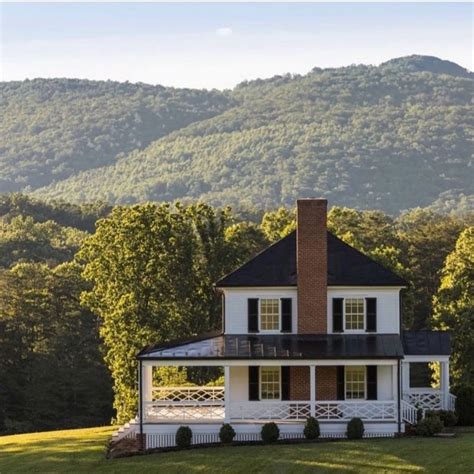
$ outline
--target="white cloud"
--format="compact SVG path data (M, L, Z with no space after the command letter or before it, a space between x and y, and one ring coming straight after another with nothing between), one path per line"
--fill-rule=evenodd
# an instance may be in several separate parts
M233 32L231 27L221 27L216 30L216 34L219 36L226 37L232 35Z

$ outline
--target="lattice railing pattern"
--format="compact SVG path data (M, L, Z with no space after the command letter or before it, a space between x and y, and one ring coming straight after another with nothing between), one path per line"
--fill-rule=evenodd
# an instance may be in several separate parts
M443 409L443 395L441 391L434 391L420 392L411 392L404 394L404 399L409 403L418 409L427 410L438 410Z
M261 401L257 402L230 403L230 416L231 420L291 420L295 421L300 420L305 420L311 415L310 403L298 401L281 402L277 401L273 402L268 402Z
M225 387L217 386L215 387L153 387L152 392L152 397L154 401L191 402L224 401Z
M157 402L145 402L144 417L146 421L173 421L177 422L186 421L194 421L198 422L209 421L222 421L224 418L224 403L219 401L211 402L182 402L172 403L159 401Z
M330 402L317 402L315 406L315 415L318 420L349 420L354 417L358 417L364 420L392 420L396 419L396 402L372 401L356 402L346 401Z

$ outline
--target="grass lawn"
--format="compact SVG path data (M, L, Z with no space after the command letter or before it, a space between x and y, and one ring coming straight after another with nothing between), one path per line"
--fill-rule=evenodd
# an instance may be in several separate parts
M38 433L0 437L0 474L36 472L34 473L125 473L129 474L145 472L150 473L182 474L193 473L291 473L312 472L345 473L364 472L422 472L452 474L465 473L474 473L474 433L461 433L457 438L445 439L437 438L385 439L367 440L355 442L344 441L315 444L266 446L253 446L230 448L212 448L159 454L112 460L104 460L104 446L113 428L98 428Z

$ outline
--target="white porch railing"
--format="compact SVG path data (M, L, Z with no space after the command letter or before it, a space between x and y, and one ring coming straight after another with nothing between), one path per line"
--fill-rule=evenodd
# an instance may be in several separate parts
M413 425L417 424L417 409L412 405L405 400L401 400L401 413L402 421L407 422Z
M305 420L311 415L311 404L307 401L253 401L249 402L232 402L229 406L231 420L271 420L294 421Z
M208 387L206 386L199 386L195 387L191 386L192 387L153 387L152 392L152 397L154 401L171 401L175 402L180 401L193 401L197 402L206 401L224 401L224 394L225 390L223 386Z
M418 409L427 410L441 410L445 409L450 410L454 410L456 397L448 392L446 399L444 394L441 390L425 388L417 389L412 388L403 394L403 399Z
M315 415L318 420L338 421L343 420L349 420L354 417L358 417L364 420L380 421L387 420L395 420L397 416L397 407L395 401L317 401L315 405Z

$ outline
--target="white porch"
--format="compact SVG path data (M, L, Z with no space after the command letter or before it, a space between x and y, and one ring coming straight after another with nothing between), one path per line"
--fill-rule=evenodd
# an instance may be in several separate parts
M402 396L404 400L418 409L427 410L455 410L455 403L456 397L450 393L449 374L449 356L405 356L402 365ZM439 363L439 387L433 387L427 382L422 386L415 384L411 375L413 364L428 364Z

